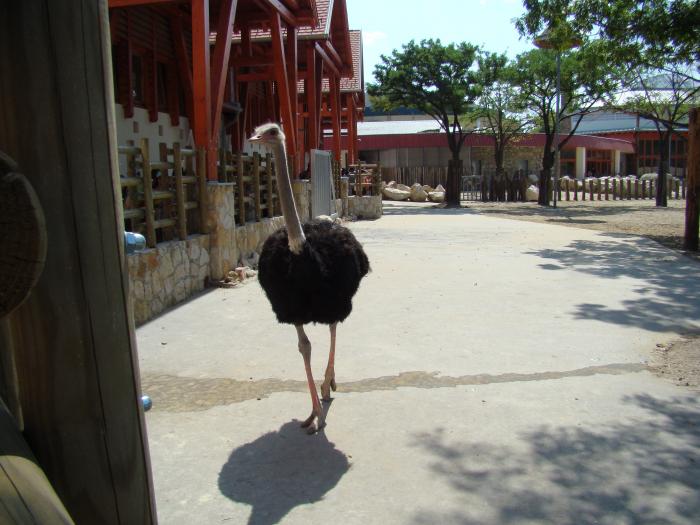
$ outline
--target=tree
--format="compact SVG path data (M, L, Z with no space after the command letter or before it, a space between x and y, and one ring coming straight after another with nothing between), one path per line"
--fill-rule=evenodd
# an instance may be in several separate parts
M479 59L479 70L485 86L477 102L477 108L474 114L482 123L479 127L479 131L484 132L492 136L494 140L494 160L496 167L496 175L488 192L491 200L503 198L504 166L505 153L507 148L531 128L533 121L527 113L526 105L520 89L512 83L515 75L514 64L509 64L506 56L493 53L484 53Z
M513 81L520 88L523 98L545 137L545 143L542 162L543 170L540 180L539 204L548 204L551 190L549 182L555 159L555 120L559 121L561 131L561 122L570 118L572 123L569 132L559 134L558 149L561 150L575 133L579 125L582 116L599 110L603 105L611 100L611 96L619 84L619 74L609 61L600 43L595 41L584 44L581 48L561 53L561 91L563 100L558 115L556 111L556 56L558 51L550 49L538 49L526 52L516 57Z
M611 50L621 62L631 65L642 65L646 67L664 62L687 63L700 61L700 4L695 0L523 0L527 12L515 23L521 34L536 35L547 27L567 28L573 32L602 40L611 44Z
M439 40L428 39L416 44L413 40L403 46L401 51L394 50L389 57L381 55L381 63L376 65L374 73L377 83L368 85L368 93L384 105L384 110L402 106L416 109L435 118L445 132L452 159L449 163L446 200L449 206L458 206L460 199L459 177L461 170L460 150L471 130L467 129L464 117L471 109L481 91L476 63L480 52L478 47L468 43L443 45Z
M679 126L687 126L689 112L692 105L697 104L700 93L700 82L693 80L693 69L681 64L669 65L660 70L643 71L638 68L634 72L634 80L631 89L632 95L615 108L632 113L654 122L659 136L659 169L656 199L657 206L667 206L667 188L666 177L670 170L669 148L672 135Z

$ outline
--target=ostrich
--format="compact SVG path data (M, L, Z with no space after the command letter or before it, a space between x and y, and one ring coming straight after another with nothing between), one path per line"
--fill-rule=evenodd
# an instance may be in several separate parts
M311 345L302 325L310 322L328 324L330 328L330 354L321 391L324 402L330 399L330 390L336 391L334 367L336 328L352 311L352 300L361 280L369 270L369 261L361 245L347 228L328 221L313 221L301 224L295 206L286 159L285 137L277 123L257 127L249 142L267 145L274 155L276 166L277 189L286 226L273 233L264 243L259 262L259 281L269 300L279 323L294 324L298 337L298 348L303 357L312 404L312 414L300 425L313 434L325 426L325 419L312 374L310 361Z

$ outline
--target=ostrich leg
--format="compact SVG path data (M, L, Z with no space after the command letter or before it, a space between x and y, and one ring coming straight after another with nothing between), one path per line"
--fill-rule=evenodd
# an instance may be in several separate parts
M309 433L313 433L321 429L325 426L325 418L321 404L318 395L312 373L310 360L311 352L311 345L309 339L305 333L302 325L295 325L298 335L298 345L299 351L302 355L304 361L308 384L312 402L312 413L300 426L307 428ZM316 425L314 425L314 419L316 419Z
M332 323L330 327L331 344L328 363L323 384L321 386L322 399L325 401L330 401L330 390L336 391L336 386L334 370L335 342L336 344L336 331L337 323Z

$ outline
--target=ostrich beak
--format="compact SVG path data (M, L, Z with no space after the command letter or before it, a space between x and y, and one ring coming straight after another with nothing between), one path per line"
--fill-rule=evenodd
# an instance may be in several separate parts
M247 140L251 143L257 143L262 141L262 134L258 133L257 133L253 135Z

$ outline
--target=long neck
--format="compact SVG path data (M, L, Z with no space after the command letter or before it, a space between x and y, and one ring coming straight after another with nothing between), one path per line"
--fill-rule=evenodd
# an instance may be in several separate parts
M274 146L274 154L277 161L276 164L277 168L276 172L277 190L280 200L282 211L287 229L289 245L291 251L296 254L300 253L306 240L296 208L290 179L286 156L285 148L283 143Z

